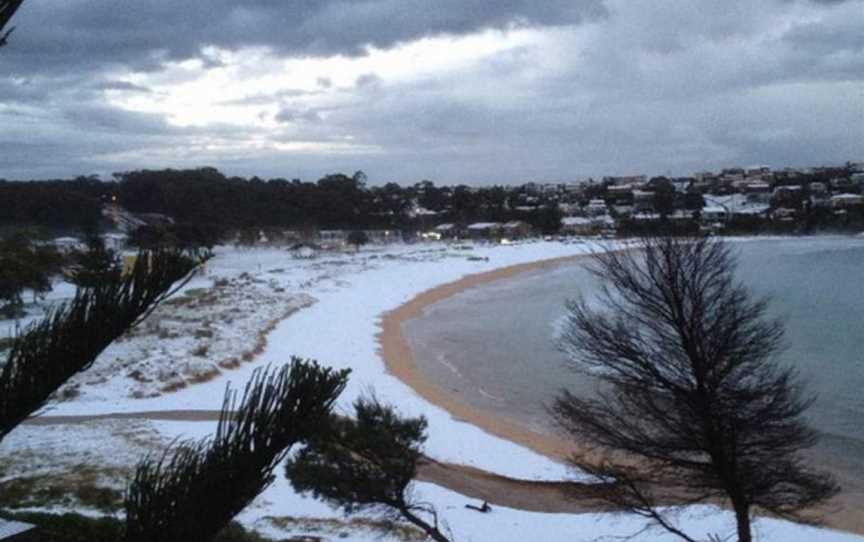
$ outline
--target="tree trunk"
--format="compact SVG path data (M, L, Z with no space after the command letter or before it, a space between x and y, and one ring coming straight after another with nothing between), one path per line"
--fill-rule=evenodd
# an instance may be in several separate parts
M732 503L735 513L737 526L738 542L752 542L752 538L748 504L735 500Z
M436 527L429 524L421 518L413 514L411 511L406 508L400 508L400 511L407 520L413 524L419 527L432 539L437 542L450 542L450 540L441 533Z

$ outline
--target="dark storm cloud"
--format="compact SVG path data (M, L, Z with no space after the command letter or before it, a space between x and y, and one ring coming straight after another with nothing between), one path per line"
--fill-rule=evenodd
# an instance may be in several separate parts
M283 53L298 55L360 55L370 45L382 48L431 35L469 33L486 28L501 28L513 25L558 25L575 23L604 15L601 0L555 0L540 2L524 0L295 0L288 2L281 0L187 0L180 2L161 0L138 0L131 2L112 0L64 0L60 2L43 2L27 0L14 19L19 28L13 44L4 53L2 62L16 73L92 69L102 66L125 65L139 70L156 69L163 60L199 57L201 48L210 45L228 48L258 45L270 46ZM215 58L204 59L218 64Z
M69 176L140 168L218 166L230 174L315 178L328 172L366 170L373 182L427 179L481 183L573 179L584 174L675 173L753 163L802 166L864 157L861 86L864 81L864 0L729 0L725 2L677 0L486 0L249 0L241 2L224 0L25 0L11 44L0 52L0 177L23 178ZM313 68L306 82L267 79L283 59L330 55L363 56L367 45L383 48L429 36L470 34L485 28L537 28L530 39L445 70L396 74L368 64L347 79L337 71ZM222 66L232 82L263 81L223 95L217 87L201 101L231 107L235 124L220 123L205 111L189 127L176 124L183 105L164 106L175 90ZM261 62L255 51L223 56L206 46L230 49L264 44L276 52ZM165 60L196 59L189 67L165 68ZM160 114L129 111L120 105L164 111ZM492 38L504 43L514 35L503 33Z
M131 111L99 104L86 104L68 107L63 111L64 118L72 124L82 129L82 133L90 134L96 131L108 131L114 134L121 135L129 134L152 135L167 134L178 130L170 126L161 115Z

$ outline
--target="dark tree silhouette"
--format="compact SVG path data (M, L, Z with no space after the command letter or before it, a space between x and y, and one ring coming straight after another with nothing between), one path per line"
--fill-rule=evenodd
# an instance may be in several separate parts
M726 502L735 510L738 542L751 541L750 519L754 509L788 519L815 522L812 507L831 497L839 490L831 477L808 467L800 454L817 440L801 417L813 400L804 394L794 371L772 359L782 341L783 325L766 317L767 300L753 298L733 277L736 261L725 243L707 238L645 238L643 250L597 253L592 271L604 284L597 300L568 302L568 323L561 344L573 357L573 368L599 380L598 396L586 399L564 391L551 408L556 420L579 442L597 455L575 455L573 464L605 481L618 480L609 498L617 506L640 515L687 540L695 540L680 530L658 507L659 502L683 497L687 503Z
M356 230L349 233L347 237L347 242L355 247L355 251L359 251L359 247L368 243L369 241L368 235L362 230Z
M93 287L107 283L120 281L122 274L122 267L119 256L115 251L107 248L103 239L99 234L98 230L92 227L87 227L84 232L87 250L75 254L73 258L75 265L69 274L71 281L79 287Z
M171 287L189 275L200 261L178 252L140 253L133 270L124 280L78 291L72 300L56 307L42 320L28 327L19 335L14 338L5 363L0 371L0 440L35 411L65 382L75 374L88 368L109 344L148 316L157 305L177 289Z
M35 244L27 231L20 231L8 237L0 239L0 301L0 314L8 318L14 317L23 312L23 304L22 293L24 289L32 289L35 301L36 296L52 290L52 277L59 273L64 259L53 246Z
M209 542L273 480L273 470L285 457L292 445L314 435L328 416L333 403L345 386L349 371L336 371L294 358L291 363L276 371L256 371L246 387L238 407L230 388L226 393L215 437L180 444L159 456L148 456L137 466L126 495L126 541L131 542L159 541L168 542Z
M302 493L309 493L348 513L364 510L377 511L390 521L403 518L421 529L431 538L439 542L450 542L440 529L436 511L430 504L414 501L410 494L410 486L416 475L417 466L422 456L421 448L426 439L427 421L423 418L401 418L392 407L382 405L375 399L359 398L354 404L356 420L331 416L327 429L314 436L305 448L286 464L286 474L295 490Z
M6 28L12 17L23 2L23 0L0 0L0 47L7 45L9 37L16 27Z

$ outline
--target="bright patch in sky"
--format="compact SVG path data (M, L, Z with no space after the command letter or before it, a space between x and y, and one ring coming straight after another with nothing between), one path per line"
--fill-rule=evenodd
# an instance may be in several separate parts
M351 100L353 92L366 86L399 83L433 77L469 67L503 51L527 45L538 38L537 33L528 30L490 31L463 37L435 37L404 44L388 50L368 48L366 56L356 57L336 56L324 58L282 58L267 48L248 48L232 51L210 47L204 50L202 59L167 63L160 72L116 74L115 79L151 89L149 93L131 93L120 90L105 90L110 104L134 111L163 114L173 124L179 126L201 126L223 124L276 128L286 120L277 118L282 106L288 104L321 109L324 118L327 110Z

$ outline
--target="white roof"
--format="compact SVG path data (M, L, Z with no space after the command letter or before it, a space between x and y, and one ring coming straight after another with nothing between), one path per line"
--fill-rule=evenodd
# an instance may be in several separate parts
M504 226L506 228L512 228L521 226L527 224L523 221L519 221L518 220L514 221L510 221L505 223Z
M31 524L4 520L0 519L0 540L2 540L26 532L35 528L35 526Z
M584 217L565 217L561 219L561 224L565 226L570 226L587 225L592 223L591 219Z
M635 220L645 220L647 221L660 219L660 214L656 213L650 213L647 212L643 213L636 213L631 217Z
M475 223L468 226L468 230L480 230L498 228L500 227L500 224L495 222L478 222L480 223Z
M450 223L444 223L446 224L441 224L435 227L434 230L439 231L446 231L454 228L455 226L454 224Z
M769 205L749 202L746 195L737 193L723 196L707 194L704 197L706 204L702 212L718 212L713 207L720 207L733 214L744 214L746 215L763 213L769 209Z
M843 200L856 201L861 200L864 196L856 194L852 194L844 193L845 194L840 194L832 196L830 200Z

